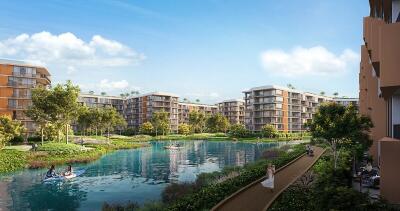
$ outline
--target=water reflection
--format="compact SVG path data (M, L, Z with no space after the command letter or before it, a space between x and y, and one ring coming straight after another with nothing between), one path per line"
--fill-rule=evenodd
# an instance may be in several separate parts
M13 174L0 177L0 209L6 207L12 210L25 210L29 208L33 210L43 210L47 209L62 210L72 210L76 209L87 210L99 210L104 201L111 203L124 203L131 201L142 203L148 200L158 200L163 189L171 182L187 182L194 181L197 175L203 172L217 171L228 165L241 166L260 157L265 149L278 146L278 143L265 143L261 144L222 142L192 141L179 142L184 147L179 150L169 150L163 149L169 142L153 142L150 147L141 149L119 151L106 155L97 161L89 164L75 166L75 168L85 168L86 172L80 177L71 180L50 185L42 184L41 179L46 170L26 170ZM65 167L57 167L60 169Z

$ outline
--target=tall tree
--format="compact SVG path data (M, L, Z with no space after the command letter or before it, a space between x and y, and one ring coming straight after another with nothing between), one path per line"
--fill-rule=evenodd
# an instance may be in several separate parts
M123 117L119 114L115 108L111 107L105 107L107 108L103 108L101 112L101 121L102 127L106 129L107 131L107 140L109 140L110 134L110 130L113 129L118 126L122 126L120 127L126 126L126 122Z
M106 92L101 92L101 95L104 96L106 95Z
M369 117L363 116L358 113L356 108L352 105L346 107L342 105L331 102L333 103L322 104L319 108L311 122L307 124L313 137L317 138L321 138L327 141L331 149L333 154L334 168L337 169L337 162L340 155L340 148L346 148L350 150L356 145L360 146L363 148L368 148L371 144L368 133L373 125L371 120Z
M164 135L169 132L170 128L170 124L169 113L163 110L160 111L157 111L153 113L151 121L153 126L154 126L155 132L157 137L158 133L158 131L161 131L163 135Z
M8 116L3 115L5 116L0 116L0 149L2 149L6 144L8 142L13 139L13 138L21 135L25 130L25 129L21 122L13 120Z
M55 106L50 100L50 97L52 93L51 91L42 87L37 87L32 90L32 104L25 113L30 118L39 126L39 128L41 136L41 140L42 146L44 143L44 131L46 127L46 124L50 123L53 119L56 107Z
M334 97L338 97L339 93L337 92L335 92L333 93Z
M189 112L189 124L194 133L198 132L203 133L203 132L205 128L207 118L204 112L200 112L196 110L192 110L194 111Z
M216 114L212 116L207 119L207 127L210 132L222 132L226 133L230 125L228 120L226 117L219 113Z
M324 93L326 92L322 91L321 90L320 95L324 96L326 94Z
M65 84L59 84L54 87L51 91L52 92L49 98L49 103L52 103L55 108L52 115L53 117L53 121L57 124L63 126L66 132L66 143L69 143L69 129L71 122L77 120L79 114L80 106L78 102L78 97L80 90L78 86L74 86L70 80Z

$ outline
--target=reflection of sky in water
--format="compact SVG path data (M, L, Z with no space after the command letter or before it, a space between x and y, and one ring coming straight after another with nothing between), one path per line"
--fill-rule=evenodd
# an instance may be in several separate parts
M47 169L31 170L25 170L0 177L0 209L5 208L16 210L24 210L30 208L34 210L52 209L59 210L99 210L104 202L115 203L137 202L142 203L149 200L159 200L162 191L170 182L190 182L195 180L199 173L217 171L225 166L232 165L241 166L260 157L265 149L277 146L277 143L267 143L259 144L224 142L190 141L180 142L184 149L176 150L169 150L163 149L169 142L152 142L151 147L132 150L123 150L108 154L96 161L88 164L73 165L77 168L85 168L86 172L82 176L66 181L49 184L44 184L40 181ZM57 171L63 170L66 166L58 166Z

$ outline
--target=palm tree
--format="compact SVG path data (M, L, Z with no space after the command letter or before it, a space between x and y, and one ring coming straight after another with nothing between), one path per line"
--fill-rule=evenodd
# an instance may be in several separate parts
M121 93L120 95L121 97L125 97L125 94Z
M320 95L324 96L326 94L324 93L326 92L322 91L321 90Z
M295 89L295 87L293 85L289 83L288 85L287 83L287 87L291 89Z
M196 99L196 102L199 103L200 101L200 99Z
M189 100L186 98L184 98L183 101L186 102Z
M106 92L101 92L101 95L104 96L106 95Z
M333 95L336 97L338 97L339 93L338 92L334 92Z
M89 94L93 95L94 93L94 91L89 91Z

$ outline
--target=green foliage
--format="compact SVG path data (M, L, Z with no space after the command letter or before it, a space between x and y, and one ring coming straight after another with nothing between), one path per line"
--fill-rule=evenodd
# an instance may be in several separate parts
M230 124L227 118L221 114L219 113L216 114L208 118L206 124L209 131L214 133L219 132L221 132L226 133L228 129Z
M9 150L3 149L5 150L0 150L0 173L9 172L24 168L26 165L26 153L14 150Z
M200 112L196 110L194 110L189 112L189 124L193 133L203 133L205 129L206 125L206 122L207 118L204 112Z
M169 113L163 110L155 112L154 112L152 116L151 122L154 128L155 134L157 137L159 131L160 132L164 135L170 132L170 126Z
M21 122L15 120L11 120L11 118L7 116L0 116L0 149L1 149L10 141L15 137L17 137L21 135L25 130L25 129Z
M268 124L264 125L263 126L261 129L261 132L263 136L267 137L272 138L277 136L278 132L275 126Z
M78 153L82 151L82 147L78 145L74 144L69 144L61 143L49 142L51 143L46 143L38 147L37 151L44 151L54 155L63 154L73 154Z
M125 205L115 204L109 204L105 202L102 207L102 211L134 211L138 209L139 207L140 206L136 203L129 202Z
M369 137L368 133L373 125L369 117L363 116L360 115L355 107L351 105L346 107L340 104L334 103L328 103L320 106L312 121L305 126L310 128L311 133L314 138L321 138L327 141L333 153L334 168L336 168L339 155L338 153L340 148L344 148L352 150L354 154L358 152L359 153L368 148L372 143Z
M142 124L139 129L139 133L141 134L145 134L149 135L153 134L154 128L151 122L146 122Z
M296 211L308 211L313 210L313 204L312 191L308 188L303 186L297 185L293 185L284 191L284 192L277 200L269 210L274 211L287 211L291 210Z
M182 123L184 124L179 124L178 129L178 133L184 135L189 135L190 133L190 126L188 124Z
M229 131L229 135L236 138L241 138L248 137L250 132L247 130L243 124L233 124L235 125L231 125Z

